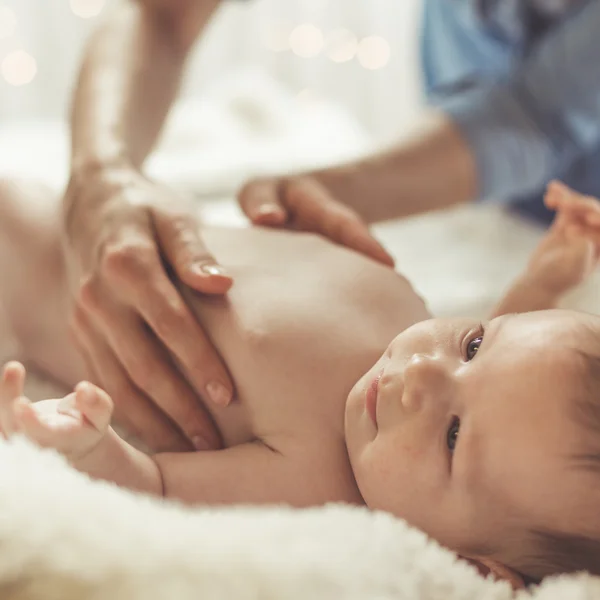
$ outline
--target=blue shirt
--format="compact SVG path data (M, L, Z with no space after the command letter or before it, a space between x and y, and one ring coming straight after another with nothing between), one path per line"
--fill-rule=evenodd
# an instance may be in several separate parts
M549 222L552 215L544 208L542 199L545 186L552 177L560 179L578 191L600 197L600 0L425 0L422 45L422 58L428 99L447 113L457 125L472 149L477 163L480 199L512 203L521 213Z

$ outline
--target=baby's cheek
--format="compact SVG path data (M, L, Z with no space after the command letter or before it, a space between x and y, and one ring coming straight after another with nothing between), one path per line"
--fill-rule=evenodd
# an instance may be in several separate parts
M423 453L410 444L396 445L388 447L380 447L378 452L373 451L369 459L362 466L362 477L356 477L362 494L368 506L373 509L383 510L414 523L421 523L423 519L424 502L430 495L424 483L427 479L427 472L422 463Z
M413 445L407 444L401 444L396 450L398 456L401 460L413 463L419 462L423 460L425 456L424 450L418 448Z
M391 481L396 481L404 483L416 483L425 465L425 451L416 445L405 440L400 442L392 438L387 440L375 440L369 460L369 469L373 475L384 482Z

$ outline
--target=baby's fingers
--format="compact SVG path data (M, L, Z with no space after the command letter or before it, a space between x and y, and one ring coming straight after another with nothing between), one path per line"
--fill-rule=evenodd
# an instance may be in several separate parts
M22 364L14 361L6 364L3 370L0 385L0 428L5 438L16 432L16 425L14 416L13 405L14 401L22 395L23 391L25 376L25 369Z
M100 432L104 432L110 424L113 410L113 402L109 395L103 390L88 382L81 382L76 386L75 395L75 407L94 428Z
M550 209L566 213L572 218L581 219L589 225L600 225L600 201L594 197L581 194L575 191L558 181L553 181L548 186L544 201L546 206Z
M579 246L583 254L584 248L588 258L588 262L592 270L597 263L600 256L600 232L587 228L584 226L573 224L568 227L566 233L567 238L572 246Z
M574 192L567 186L561 182L554 180L548 184L544 198L544 202L547 208L552 209L557 209L559 204L563 201L567 200Z
M15 400L12 405L12 411L17 430L31 440L40 446L45 447L55 447L57 435L53 428L41 420L33 405L28 399L22 397Z
M25 368L20 362L12 361L5 365L2 374L2 379L0 389L0 401L2 404L11 402L22 395L25 378Z

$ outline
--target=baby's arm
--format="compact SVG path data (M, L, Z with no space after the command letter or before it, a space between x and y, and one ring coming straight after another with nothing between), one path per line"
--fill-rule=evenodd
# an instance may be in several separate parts
M557 182L553 182L549 185L545 200L546 206L557 211L554 222L532 255L526 269L511 287L494 311L493 317L509 313L526 312L554 308L565 294L583 282L595 270L600 254L600 203L597 199L582 195Z
M162 495L162 480L160 471L153 459L134 448L119 437L110 426L113 404L106 392L87 382L80 383L74 392L61 399L44 400L33 404L23 396L25 369L20 363L13 362L5 365L0 386L0 428L5 438L20 433L39 445L57 450L78 470L86 473L95 478L106 480L131 489L158 495Z
M158 454L154 457L162 473L164 485L165 496L189 503L218 504L289 504L299 508L341 499L331 493L333 477L306 477L317 469L322 468L323 457L310 452L283 453L271 448L259 440L218 451Z
M102 479L132 490L194 503L224 504L229 503L286 503L303 506L329 500L327 482L323 481L319 488L306 482L306 473L313 471L318 458L307 452L296 453L298 460L292 459L258 441L219 451L157 454L152 457L139 451L120 438L109 425L113 407L110 397L102 390L86 382L79 384L73 393L60 400L46 400L33 404L22 396L25 373L23 366L18 363L9 363L4 370L0 387L0 426L5 438L20 432L40 446L52 448L63 454L76 469L98 479Z

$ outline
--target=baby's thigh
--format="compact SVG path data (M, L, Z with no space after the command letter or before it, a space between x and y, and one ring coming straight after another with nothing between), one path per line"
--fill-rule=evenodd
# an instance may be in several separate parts
M0 179L0 301L1 305L0 348L2 359L17 358L33 365L64 384L70 385L85 375L80 357L70 341L68 329L69 297L60 236L60 198L48 188L35 182Z

